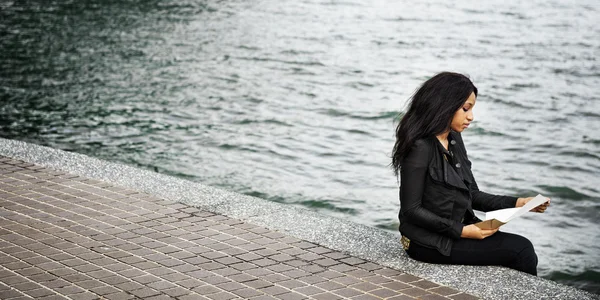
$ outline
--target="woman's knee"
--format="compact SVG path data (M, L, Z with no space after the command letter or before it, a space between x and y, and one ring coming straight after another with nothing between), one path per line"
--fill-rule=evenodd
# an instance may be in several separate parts
M504 233L504 239L503 246L501 247L511 249L516 252L526 252L534 249L533 245L530 240L522 236L514 234L506 233Z
M521 236L515 235L514 242L514 248L516 256L515 261L515 268L519 270L533 275L537 275L537 270L538 258L533 245L527 238Z
M518 247L515 248L518 249L519 254L526 257L535 257L537 263L537 255L535 254L535 250L533 245L530 240L524 237L520 236L517 235L518 239L519 239L518 243Z
M519 269L524 272L528 273L532 275L537 276L537 272L538 258L533 248L528 248L523 251L520 256L519 261Z

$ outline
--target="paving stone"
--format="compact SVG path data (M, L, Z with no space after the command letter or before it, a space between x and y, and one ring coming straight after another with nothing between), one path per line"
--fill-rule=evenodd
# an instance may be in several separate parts
M106 295L118 293L121 291L113 287L105 285L99 287L88 289L98 295Z
M137 290L145 287L141 284L136 282L130 281L129 282L119 283L121 284L114 285L114 287L124 291L130 291Z
M397 292L389 289L384 288L380 288L378 289L369 291L370 294L372 294L381 298L385 298L394 296L398 294Z
M136 297L134 295L123 292L116 292L118 293L114 293L102 296L104 297L104 298L112 300L123 300L132 299Z
M402 274L400 275L399 275L391 277L393 279L401 282L408 283L421 280L422 279L418 277L413 275L407 274Z
M234 291L232 291L232 293L244 299L248 299L250 298L259 296L264 294L254 289L248 288L241 288L243 289L238 289Z
M438 294L428 294L426 295L420 296L419 299L426 300L445 300L449 299ZM477 298L471 298L474 299L479 299Z
M78 294L84 292L84 290L76 286L67 286L63 287L54 289L57 293L69 296L70 295Z
M228 278L234 275L241 274L242 272L238 270L229 267L225 267L220 269L212 270L211 272Z
M341 259L340 261L350 265L356 265L360 264L365 263L365 261L361 259L353 257L348 257L350 258Z
M255 253L262 256L266 257L270 257L270 256L278 254L279 252L275 250L271 249L263 248L265 249L259 249L254 251L254 253Z
M308 286L296 288L295 287L294 291L301 294L309 296L322 293L326 291L322 289L321 289L311 285L312 286Z
M356 270L356 268L348 265L346 264L339 264L328 268L331 270L332 270L343 273L352 271Z
M10 275L12 276L5 277L1 279L2 282L8 285L12 285L25 282L27 281L27 278L20 276L14 275ZM37 276L44 276L47 274L41 274L39 275L34 275Z
M454 289L448 287L442 286L439 287L430 289L428 291L439 294L445 296L456 294L460 293L460 292Z
M148 270L146 271L149 273L160 277L168 274L174 273L175 271L167 267L158 267L160 268L156 268Z
M267 275L260 277L262 278L273 283L275 283L288 280L291 278L278 273L274 273L272 274Z
M236 295L229 292L219 292L206 296L210 299L217 300L227 300L235 298L237 298L237 296Z
M90 281L94 278L92 278L84 274L79 273L75 273L75 274L68 275L66 276L62 276L62 278L70 282L79 284L79 282L84 281Z
M56 293L46 288L37 288L39 289L28 290L23 292L30 296L34 298L38 298L51 295L56 294Z
M288 271L294 270L295 268L285 264L273 264L275 265L268 266L267 269L271 270L271 271L280 273Z
M253 281L244 282L245 286L246 285L256 289L264 288L270 286L274 285L273 284L272 282L266 281L262 279L251 280Z
M20 291L26 291L35 289L40 288L40 285L36 283L32 282L23 282L23 283L12 285L12 288L14 288Z
M146 284L160 280L161 279L153 275L151 275L147 274L149 275L144 275L132 278L134 280L142 284Z
M335 252L335 251L333 252L325 253L322 255L333 259L340 260L346 258L350 257L349 256L345 254L340 252Z
M127 292L139 297L142 298L153 296L160 294L161 293L156 290L152 289L152 288L145 287L143 288Z
M341 276L343 277L338 277L331 280L333 281L340 284L345 285L349 285L356 284L361 282L362 281L358 279L350 276Z
M294 279L290 279L290 280L281 281L277 282L277 285L279 285L289 289L293 289L307 286L307 284L303 282Z
M355 284L350 287L361 291L368 292L379 288L375 285L367 282L360 282L362 283Z
M348 288L344 288L333 291L331 292L336 295L348 298L363 294L363 293L354 289Z
M278 286L269 286L267 287L261 288L259 289L260 291L270 295L276 296L277 295L287 293L289 292L289 290Z
M412 297L417 297L429 294L427 291L420 288L418 288L414 287L416 288L410 288L402 290L402 293L408 295Z
M191 292L187 289L185 289L180 287L176 287L174 288L168 289L161 291L164 293L172 297L177 297L185 295L187 295Z
M283 262L287 261L294 260L294 257L290 255L283 253L279 254L277 254L269 257L269 259L279 262Z
M57 278L57 279L45 282L42 282L40 283L47 287L52 289L57 288L63 287L71 285L71 283L65 280Z
M461 293L456 295L450 296L451 299L458 300L471 300L480 299L476 297L465 293Z
M323 293L311 296L313 299L322 300L332 300L343 299L341 296L333 294L334 293L325 292L327 293Z
M106 270L100 270L96 271L93 271L86 274L97 279L108 278L106 277L114 276L114 273Z
M178 286L174 284L173 283L162 280L160 281L153 282L147 285L149 287L157 290L160 291L167 289L174 288Z
M411 287L411 285L396 281L393 282L382 284L382 286L390 289L396 291L400 291Z
M202 278L202 281L209 284L214 285L218 285L224 283L231 282L231 280L221 276L209 276L211 277Z
M365 270L370 271L374 271L383 268L382 266L371 262L360 264L355 266Z
M177 284L186 288L191 289L200 286L204 285L205 284L201 281L196 279L187 279L189 280L185 280L177 282Z
M236 282L228 282L220 284L219 284L216 286L226 291L234 291L239 289L248 288L244 285Z
M130 280L126 278L118 275L114 275L114 276L105 277L100 279L101 281L106 283L110 285L115 285L129 281Z
M282 276L283 275L293 278L298 278L307 276L311 275L311 273L298 269L293 269L286 271L282 272Z
M256 277L246 274L241 273L237 273L237 274L230 275L227 277L231 279L234 281L242 283L257 279L256 278Z
M225 256L214 260L224 265L230 265L242 262L240 259L233 257L229 256Z
M287 300L298 300L307 299L309 298L305 296L294 292L291 292L287 293L281 294L274 296L278 299Z
M419 287L423 289L430 289L435 287L439 287L439 285L430 281L424 280L418 280L420 281L416 281L409 283L412 285Z
M327 291L332 291L346 287L348 285L341 284L331 281L327 281L323 282L315 284L315 286Z
M332 266L336 265L341 263L340 262L332 259L330 258L323 258L325 259L321 259L313 261L315 263L321 266L326 267Z
M202 285L204 286L199 286L193 289L193 291L201 295L207 295L217 293L221 291L221 290L213 286L207 285Z
M70 268L64 267L65 268L61 268L53 270L48 271L49 273L59 277L65 277L69 275L75 274L78 272L75 270Z
M270 265L278 264L278 262L267 258L263 258L261 259L252 261L252 263L257 265L261 267L272 266Z
M297 259L293 259L295 260L291 260L283 262L285 264L294 267L302 269L306 266L310 265L311 266L317 266L308 262L303 260ZM324 270L322 267L318 266L319 270ZM311 272L313 271L305 270Z
M43 273L45 271L35 267L31 267L29 268L21 269L16 271L16 273L18 273L23 276L26 277Z
M374 275L374 273L360 269L356 270L354 270L346 272L344 273L358 278L365 278L370 277Z
M6 299L18 297L23 295L22 293L16 290L7 290L5 291L1 291L0 294L0 299Z
M375 284L381 284L391 282L392 280L388 278L382 276L376 275L372 276L362 278L364 281Z
M210 299L203 296L201 296L197 294L189 294L191 295L186 295L179 297L178 296L178 300L197 300Z
M262 256L249 252L248 253L240 254L242 255L237 255L236 257L245 261L251 261L259 259L263 258L262 257Z
M131 278L145 275L146 273L140 270L135 269L131 268L133 269L129 269L122 271L119 272L120 275L129 278Z

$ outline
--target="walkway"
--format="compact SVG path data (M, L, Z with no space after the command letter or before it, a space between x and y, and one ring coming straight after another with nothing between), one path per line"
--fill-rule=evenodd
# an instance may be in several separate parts
M0 299L258 299L475 299L475 297L444 286L308 242L238 220L183 204L170 202L139 192L122 188L103 182L47 169L28 163L0 156Z

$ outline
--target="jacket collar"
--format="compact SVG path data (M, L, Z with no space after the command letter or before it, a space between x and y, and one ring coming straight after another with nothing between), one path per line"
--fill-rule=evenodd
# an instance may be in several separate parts
M434 158L431 162L430 168L431 167L441 168L444 182L449 185L464 190L469 191L469 187L467 186L471 181L467 173L466 159L462 159L463 154L461 150L460 139L455 138L453 131L448 135L449 147L447 151L436 137L432 137L432 141L436 145L434 153Z

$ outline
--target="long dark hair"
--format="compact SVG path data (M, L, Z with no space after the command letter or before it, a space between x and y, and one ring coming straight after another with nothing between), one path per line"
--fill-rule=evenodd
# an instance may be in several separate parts
M473 92L477 97L477 89L468 77L459 73L443 72L434 76L422 84L411 98L407 112L404 114L396 128L396 141L393 149L392 164L395 174L398 175L400 169L401 161L408 153L414 144L418 139L435 136L449 130L452 119L455 113L464 103Z

